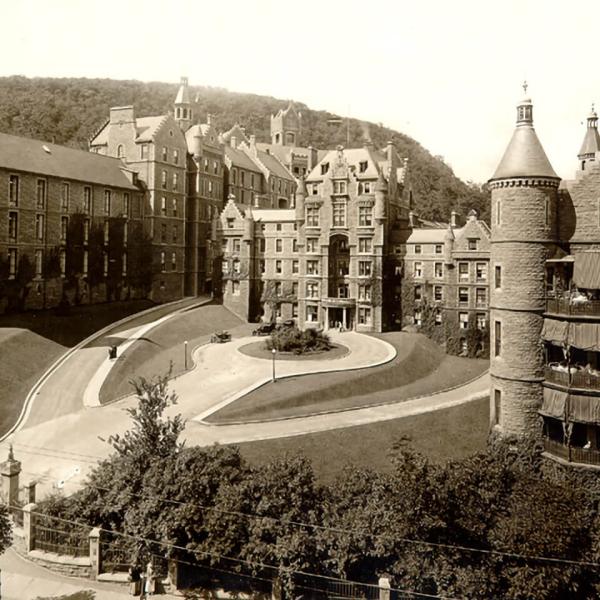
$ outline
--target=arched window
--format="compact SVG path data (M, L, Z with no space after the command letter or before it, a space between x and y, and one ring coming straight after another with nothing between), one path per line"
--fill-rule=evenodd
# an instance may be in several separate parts
M117 156L118 158L122 158L124 154L123 149L123 145L118 145L117 150Z

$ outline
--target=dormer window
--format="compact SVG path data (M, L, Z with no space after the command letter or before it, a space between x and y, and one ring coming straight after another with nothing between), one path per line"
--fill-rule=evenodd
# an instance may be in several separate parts
M472 251L476 251L478 248L478 239L474 238L470 238L469 240L468 238L468 249Z
M366 171L368 167L368 161L363 161L359 162L359 172L362 173L366 172Z
M329 163L322 163L321 166L321 175L325 175L328 171L329 169Z

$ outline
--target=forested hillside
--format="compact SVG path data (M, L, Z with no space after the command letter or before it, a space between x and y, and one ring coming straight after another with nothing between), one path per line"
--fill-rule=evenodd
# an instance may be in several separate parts
M95 130L107 119L109 107L134 103L138 116L162 114L170 110L179 85L154 82L118 81L108 79L54 78L28 78L15 76L0 78L0 131L87 149L87 142ZM455 209L464 214L473 207L488 221L489 215L489 196L476 185L466 184L457 178L446 164L434 157L415 140L399 132L372 123L350 120L350 146L364 145L366 129L376 147L383 147L389 139L394 139L400 155L409 157L416 210L422 217L438 220L447 219L451 210ZM204 119L207 112L213 115L213 121L220 130L226 130L237 121L260 140L269 140L270 115L288 104L286 100L279 100L271 97L231 92L221 88L192 87L197 97L196 115ZM339 144L346 145L346 124L330 125L327 120L336 115L323 111L315 111L297 101L303 116L303 128L301 145L312 145L319 148L331 148Z

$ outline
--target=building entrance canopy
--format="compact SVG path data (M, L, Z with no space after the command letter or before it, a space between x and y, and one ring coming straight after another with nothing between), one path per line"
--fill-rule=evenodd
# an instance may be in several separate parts
M542 334L542 339L555 345L564 346L569 346L585 350L600 352L600 323L577 323L565 321L560 321L552 319L545 319Z

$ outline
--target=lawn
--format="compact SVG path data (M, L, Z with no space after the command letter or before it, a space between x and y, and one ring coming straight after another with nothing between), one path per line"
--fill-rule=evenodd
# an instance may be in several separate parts
M465 403L456 407L431 412L420 415L370 424L299 436L239 444L242 455L253 465L264 464L286 453L299 453L311 460L317 477L323 483L333 481L346 466L372 469L384 472L391 470L391 465L387 457L394 442L404 437L410 438L413 447L437 463L449 459L460 459L484 449L487 441L489 417L489 399L483 399Z
M447 356L439 346L421 334L390 332L376 336L395 346L398 354L393 361L380 366L367 369L291 377L260 387L208 417L207 421L214 423L274 419L305 415L317 412L341 410L362 406L402 401L452 387L468 381L484 372L490 366L488 361Z
M3 367L0 371L0 435L9 430L15 423L22 409L23 403L28 393L40 376L66 351L93 333L118 320L152 306L150 301L136 301L76 307L71 309L67 315L60 316L51 311L36 311L0 316L0 363Z
M340 358L348 354L348 350L345 346L337 344L331 344L331 348L327 350L308 352L301 354L296 354L292 352L276 352L276 360L290 360L294 361L303 360L331 360ZM259 358L267 360L272 360L272 351L267 348L266 340L249 343L239 348L238 351L242 353L255 358Z
M131 381L140 377L151 378L168 372L171 363L173 368L172 376L185 372L184 340L188 340L187 355L187 365L189 370L193 365L191 357L195 348L210 341L210 337L213 332L224 329L240 335L248 335L255 325L247 324L222 306L214 303L202 306L191 307L164 323L151 330L142 338L130 347L127 351L114 365L100 390L100 402L104 404L134 392Z

